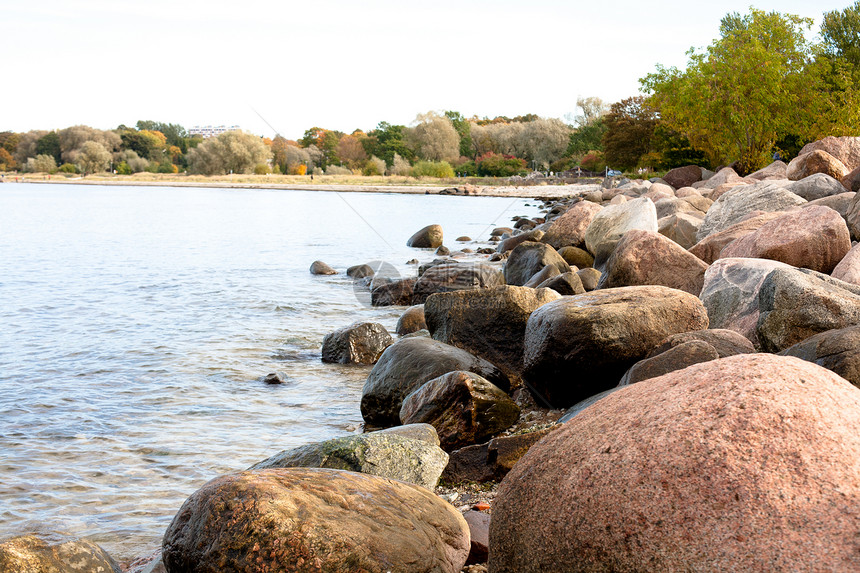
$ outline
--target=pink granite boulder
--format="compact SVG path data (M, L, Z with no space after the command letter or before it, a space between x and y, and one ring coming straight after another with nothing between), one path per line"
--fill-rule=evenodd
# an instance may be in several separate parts
M784 212L774 212L754 211L745 218L723 230L707 236L689 248L690 252L710 265L719 258L722 250L732 242L753 232L768 222L783 216Z
M831 273L831 277L856 285L860 285L860 243L851 248L848 252L836 266Z
M808 153L801 154L789 163L786 173L788 179L795 181L801 180L816 173L824 173L838 180L846 176L850 170L838 159L826 151L820 150L815 150Z
M583 245L585 240L585 232L596 214L603 208L599 205L588 201L580 201L574 205L563 214L552 221L540 241L549 244L557 250L567 246L573 246L577 247Z

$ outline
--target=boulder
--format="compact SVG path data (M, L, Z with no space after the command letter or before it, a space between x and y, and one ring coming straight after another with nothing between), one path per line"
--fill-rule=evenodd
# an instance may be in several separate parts
M372 306L407 306L412 304L413 296L413 290L417 280L409 278L385 283L381 284L372 290L371 295L371 302Z
M643 285L660 285L685 291L697 297L701 291L708 265L671 240L655 232L631 230L622 237L608 261L600 281L599 288L607 288Z
M400 336L413 333L427 328L424 313L424 304L416 305L407 308L398 320L395 331Z
M756 347L760 347L756 331L760 314L758 294L762 284L772 271L779 268L788 269L793 268L780 262L761 259L734 259L728 258L715 261L705 273L705 281L700 298L708 313L710 328L732 330L747 338Z
M586 230L597 213L602 210L602 206L586 201L582 201L575 204L562 215L553 221L540 241L548 244L557 249L568 246L578 247L584 244Z
M435 250L435 255L440 256L445 256L450 255L451 252L449 248L443 245L439 247Z
M546 244L534 242L524 242L517 246L510 254L505 265L504 272L505 284L516 286L522 286L537 272L550 265L554 266L562 273L570 271L570 267L554 248Z
M860 193L855 193L849 206L846 216L846 222L849 228L852 240L856 241L860 240Z
M359 279L372 276L376 273L373 267L367 264L361 264L348 267L347 272L348 276L354 279Z
M725 167L711 177L704 177L701 181L691 184L692 187L698 189L713 190L722 185L729 184L747 184L751 181L740 176L730 167Z
M314 261L310 268L310 273L314 275L333 275L337 274L337 271L327 264L321 261Z
M475 482L480 483L501 480L525 454L529 448L539 441L558 426L550 427L524 433L494 438L485 444L468 446L451 452L448 465L443 472L442 478L446 483L456 484L466 482Z
M470 546L468 526L458 511L426 488L370 475L331 469L307 468L285 468L252 471L230 474L213 479L186 500L167 529L163 541L163 561L170 573L237 571L248 573L266 573L278 571L324 571L382 573L392 571L459 573L466 560Z
M522 233L506 238L499 243L496 250L500 253L504 253L512 250L519 245L525 242L541 242L545 234L543 230L535 229L534 230Z
M752 354L711 361L624 388L598 401L532 447L500 485L494 502L490 531L489 571L496 573L528 573L561 569L569 571L860 571L860 515L855 509L860 503L860 433L860 392L838 376L818 366L788 357Z
M841 162L850 170L860 167L860 138L847 136L843 137L836 137L830 136L805 145L800 151L799 156L817 150L821 150L826 152Z
M860 167L855 167L851 172L844 176L841 180L842 185L849 191L854 192L860 191Z
M632 200L620 205L606 207L596 215L586 231L585 240L588 251L595 257L595 267L601 270L623 235L627 232L634 229L657 232L657 222L656 209L652 200L645 198Z
M470 548L470 552L466 562L467 565L471 564L486 563L488 558L489 548L489 532L490 514L478 511L470 510L462 514L469 527L471 544Z
M763 351L770 352L779 352L815 334L829 330L842 328L860 323L860 287L811 271L790 268L773 270L764 280L758 295L760 313L756 332Z
M663 180L669 185L677 189L688 187L702 179L702 171L700 167L695 165L687 165L689 166L680 167L672 169L663 176Z
M787 169L786 174L789 180L797 181L818 173L826 174L836 179L841 179L847 175L850 171L840 160L823 150L817 150L799 155L790 162Z
M702 341L693 340L674 346L659 354L641 360L633 365L624 375L618 385L625 386L663 375L696 364L719 359L719 355L712 345Z
M835 179L829 175L824 173L817 173L790 183L785 186L786 189L808 201L812 201L826 197L840 194L848 191L839 180Z
M700 213L701 213L702 219L714 201L708 198L701 196L696 190L690 189L693 194L686 194L682 199L688 203ZM696 214L696 212L691 212L692 214Z
M568 246L561 248L558 252L561 257L572 267L574 266L580 269L591 267L594 262L594 258L586 251L577 247Z
M791 356L814 363L835 373L847 380L856 387L860 387L860 324L844 328L829 330L812 336L782 351L779 355Z
M385 349L393 343L393 339L381 324L368 322L357 322L326 335L323 340L322 349L322 362L347 364L351 363L368 364L374 364Z
M510 377L519 378L523 367L523 341L527 321L532 312L541 306L560 297L556 291L513 286L502 286L489 289L440 294L429 297L425 305L425 315L428 327L434 339L463 349L496 365Z
M851 248L850 233L842 217L835 211L827 207L818 206L799 210L782 216L763 225L753 232L732 242L721 251L720 258L760 258L780 261L793 266L807 268L829 274Z
M430 248L435 249L443 245L443 231L441 225L435 224L423 228L411 236L407 242L407 247L422 248Z
M709 235L723 230L739 222L755 210L769 212L788 210L788 208L803 205L806 201L793 193L770 182L761 182L753 185L746 185L735 187L718 198L708 211L697 233L697 239L700 241Z
M836 211L846 220L846 225L848 221L847 215L852 201L855 195L853 192L844 192L839 194L825 197L811 201L801 206L801 208L807 208L815 206L823 206L828 207Z
M732 330L715 328L670 335L659 345L652 350L648 357L654 357L680 345L695 341L705 343L712 347L720 359L738 354L755 353L755 348L747 338Z
M544 267L537 272L524 284L522 286L529 288L536 288L545 281L562 274L555 265L549 265Z
M252 466L250 470L294 467L339 469L368 474L415 484L430 489L434 488L448 462L448 456L437 444L385 431L378 431L362 434L346 436L282 451Z
M0 571L12 573L120 573L120 567L100 546L87 540L60 533L51 532L17 536L0 542Z
M675 196L679 198L685 198L693 196L702 197L701 193L696 189L692 187L688 186L687 187L683 187L676 190Z
M860 285L860 244L857 244L849 250L849 251L836 266L831 273L832 277L839 280L856 285Z
M520 411L516 403L504 392L482 377L471 372L454 371L429 381L403 399L399 420L404 424L423 423L432 425L437 431L442 449L449 451L465 446L483 442L511 426L517 421Z
M679 213L658 220L658 233L673 241L686 250L696 244L698 229L702 222L703 218L689 213Z
M424 272L415 284L413 291L413 303L418 304L424 303L431 294L477 289L485 289L505 284L505 278L497 265L477 262L462 262L464 263L444 264L435 266Z
M553 290L561 295L565 296L581 294L585 293L586 291L579 276L573 272L567 272L548 279L537 286L538 290L545 288Z
M678 198L674 197L655 200L655 207L657 214L658 220L666 217L680 213L693 213L703 217L705 213L696 208L688 201L682 198Z
M403 399L426 382L449 372L460 370L473 372L482 376L506 392L510 386L508 378L497 368L488 362L461 349L428 338L411 337L400 339L387 349L373 368L363 388L361 402L361 413L366 423L376 426L385 427L400 425L399 414Z
M509 227L496 227L491 232L491 236L495 236L500 237L505 234L511 235L513 232L513 228Z
M787 164L780 160L777 160L766 167L752 173L747 176L748 179L752 179L760 181L767 180L783 180L788 179L786 174L787 168Z
M586 292L592 291L598 288L599 281L601 276L601 272L593 268L585 268L576 272L577 276L579 277Z
M766 223L783 216L784 212L772 212L754 211L738 222L718 232L713 233L702 239L689 248L690 252L710 265L719 258L722 251L725 247L736 240L749 234L756 230Z
M670 334L708 328L707 312L698 298L683 291L662 286L634 286L594 291L586 294L562 298L544 305L533 312L527 323L524 345L524 367L523 378L533 395L545 404L555 408L568 407L583 399L616 385L624 372Z

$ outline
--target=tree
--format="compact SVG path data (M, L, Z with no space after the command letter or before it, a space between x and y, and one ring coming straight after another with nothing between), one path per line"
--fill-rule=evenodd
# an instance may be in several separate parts
M329 130L318 127L312 127L305 132L303 137L299 140L299 144L304 148L308 148L313 145L322 153L321 158L320 166L324 167L331 163L336 163L339 161L336 150L341 137L344 135L342 132Z
M445 111L444 114L451 122L460 137L460 143L459 152L460 156L470 156L472 147L471 134L471 123L463 117L460 112L452 111Z
M188 156L189 170L193 173L208 175L223 175L228 173L251 173L258 164L268 162L271 158L271 151L258 136L241 131L229 131L207 139L195 148L189 150Z
M406 143L405 138L406 127L402 125L393 125L383 121L377 125L376 129L369 132L367 140L363 142L367 154L371 155L375 155L386 161L387 165L393 165L395 155L399 156L403 159L409 161L413 159L415 155ZM367 145L374 142L376 145Z
M450 119L434 112L429 112L417 116L413 126L408 132L407 141L414 150L417 156L430 161L453 161L459 158L460 142L460 136L454 127Z
M36 156L36 146L38 141L48 133L48 131L42 130L33 130L20 134L14 153L14 158L19 165L26 164L27 159Z
M361 138L354 135L344 135L340 140L336 148L336 153L341 162L345 162L353 169L357 169L365 163L367 159L367 154L362 144Z
M11 171L17 169L17 163L14 158L4 147L0 147L0 171Z
M45 154L35 156L35 158L28 158L24 171L36 173L52 173L56 172L57 166L56 162L53 156Z
M17 147L21 137L19 134L9 131L4 132L0 132L0 147L1 147L11 154L15 153Z
M159 160L166 147L167 139L161 132L145 130L138 131L132 130L127 130L120 134L123 148L134 151L139 156L151 160Z
M824 13L820 34L825 53L833 57L843 58L851 65L854 70L860 70L860 0L856 0L854 4L840 11L836 10Z
M549 165L561 158L567 149L571 130L568 126L558 119L545 119L540 118L522 124L523 128L520 134L521 142L519 146L523 158L536 163L538 167L549 170Z
M651 93L654 106L667 127L687 137L693 146L705 152L714 164L727 163L737 159L739 171L750 172L768 163L773 144L783 134L792 132L805 137L815 135L816 118L823 110L819 89L820 79L808 66L811 60L811 49L803 33L811 24L811 19L752 9L748 15L729 14L721 23L721 36L702 53L690 52L686 71L658 66L657 71L640 80L646 93Z
M606 132L603 138L603 148L606 160L611 167L627 170L631 170L638 166L640 158L651 150L652 142L658 121L655 112L648 106L647 99L643 96L635 96L613 104L605 118Z
M85 143L89 141L98 143L106 150L110 153L119 150L122 144L122 140L118 134L112 131L105 131L82 125L78 125L63 129L58 132L62 152L61 155L64 161L72 163L77 163L77 156L82 150Z
M82 145L77 154L77 162L84 173L93 173L102 172L108 169L111 159L111 153L102 144L95 141L85 141Z
M165 136L167 144L176 146L182 148L188 137L188 134L184 127L178 124L165 123L148 120L141 120L137 122L136 126L139 131L156 131L161 133Z
M35 151L36 155L46 155L50 156L54 159L55 164L61 160L61 148L58 133L51 131L42 137L36 142Z

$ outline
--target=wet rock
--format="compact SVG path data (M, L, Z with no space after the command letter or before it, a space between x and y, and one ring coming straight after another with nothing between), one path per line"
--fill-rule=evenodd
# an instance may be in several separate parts
M138 558L129 563L127 568L121 565L120 568L125 573L167 573L161 557L161 547L148 555Z
M501 483L494 502L490 532L489 570L498 573L548 571L547 564L576 564L577 571L742 571L853 570L860 568L860 554L857 550L860 520L853 510L860 496L856 459L860 456L860 392L834 373L796 359L754 353L712 361L621 389L594 404L534 446Z
M449 483L476 482L481 483L501 480L525 454L529 448L539 441L557 426L552 427L526 433L494 438L487 443L469 446L456 450L450 454L449 463L443 473L442 478Z
M807 268L829 274L851 248L850 233L842 217L835 211L827 207L809 207L780 217L763 225L753 232L734 241L723 249L720 256L727 258L737 257L750 258L760 258L780 261L793 266Z
M582 201L575 204L562 215L553 220L541 241L548 244L557 249L568 246L578 247L584 245L586 230L591 223L595 215L603 208L599 205L586 201Z
M657 222L656 209L653 202L646 198L640 198L618 205L607 207L597 213L586 231L585 240L588 251L594 255L595 261L595 267L601 270L623 235L630 230L636 229L657 232Z
M471 564L484 563L488 560L489 546L489 534L490 514L472 510L470 510L462 514L469 527L470 533L470 552L466 564Z
M719 355L711 345L702 341L694 340L677 345L661 353L642 360L633 365L624 375L618 385L625 386L653 378L700 363L720 359Z
M815 174L822 173L830 176L836 179L841 179L847 175L850 171L843 163L833 156L825 151L821 150L816 150L811 152L802 154L792 160L789 164L786 172L788 179L796 181L800 180Z
M860 287L815 272L790 268L773 270L763 282L758 296L760 313L756 332L762 349L767 352L779 352L815 334L860 323Z
M361 264L352 266L347 269L347 275L352 278L357 279L373 276L376 273L373 267L367 264Z
M120 573L120 567L101 547L89 541L64 534L51 532L17 536L0 543L0 571L14 573Z
M289 377L282 372L275 372L267 374L263 377L262 381L267 384L272 385L286 384L289 380Z
M587 408L594 404L598 401L622 388L622 386L616 386L585 399L570 407L558 421L559 425L565 423L574 417L578 415Z
M435 254L438 256L446 256L450 254L450 249L449 249L443 245L436 249Z
M702 179L702 171L701 167L693 165L675 168L666 173L663 178L666 183L677 189L688 187Z
M374 364L385 349L393 343L393 339L382 324L367 322L357 322L325 335L323 340L322 349L322 362L348 364L352 363L363 364Z
M730 329L747 338L757 349L760 345L756 331L760 314L759 303L759 293L761 286L769 274L777 268L789 269L793 268L780 262L761 259L720 259L710 266L705 275L705 282L700 297L708 313L710 328L717 329Z
M432 425L437 431L442 449L449 451L468 445L482 442L513 425L519 417L519 408L507 394L482 377L471 372L455 371L429 381L404 398L400 413L400 420L403 424L424 423Z
M439 248L443 243L443 231L440 225L435 224L425 227L418 231L409 238L407 242L407 247L422 248Z
M522 371L523 341L528 318L534 310L551 301L560 298L555 291L512 286L501 286L490 289L441 294L429 297L425 305L425 315L429 329L436 340L461 348L496 365L510 377L519 377Z
M429 489L434 489L448 461L448 456L438 445L387 431L378 431L362 434L346 436L282 451L252 466L249 470L296 467L337 469L363 473L416 484Z
M424 313L424 304L409 307L401 316L397 323L395 331L400 336L412 333L427 328Z
M371 302L372 306L408 306L412 304L413 296L413 290L416 283L416 279L403 279L383 284L373 289L371 295Z
M595 291L550 302L533 312L527 323L524 345L524 381L535 396L551 407L568 407L583 399L616 385L625 371L637 361L646 356L654 347L671 334L708 328L707 312L698 298L685 292L661 286L634 286Z
M543 230L535 229L534 230L522 233L506 238L499 243L497 247L497 252L504 253L512 250L522 243L530 241L533 242L540 242L543 238L545 234Z
M458 511L430 491L419 486L358 473L329 469L290 468L252 471L219 477L207 483L187 499L164 534L163 559L170 573L189 572L240 571L248 573L283 571L364 571L371 573L384 573L388 571L433 572L458 573L466 561L470 546L468 526Z
M622 237L605 266L605 270L601 277L599 288L606 288L642 285L660 285L685 291L696 296L700 294L704 281L704 274L708 265L673 241L657 233L639 230L631 230Z
M734 241L753 232L768 222L783 216L784 212L771 212L755 211L740 221L718 232L713 233L702 239L696 244L689 248L689 252L700 258L710 265L720 258L720 254L725 247Z
M703 220L701 217L688 213L679 213L658 220L658 233L673 241L686 250L696 244L698 230Z
M415 284L413 300L417 304L424 303L429 296L436 293L455 292L464 290L485 289L506 284L504 277L498 266L485 263L469 262L437 265L424 272Z
M786 356L791 356L814 363L835 373L847 380L856 387L860 387L860 325L854 325L845 328L829 330L814 335L784 350L780 354Z
M812 201L826 197L840 194L847 191L840 181L824 173L817 173L795 182L789 183L785 188L808 201Z
M574 266L580 269L592 267L594 260L590 253L580 248L569 246L561 248L558 252L561 257L572 267Z
M721 231L739 222L755 210L769 212L788 210L788 208L803 205L806 201L795 194L771 182L767 181L754 184L735 187L724 194L711 206L699 228L697 235L699 241L711 234Z
M367 423L380 427L400 425L399 414L403 399L426 382L449 372L460 370L473 372L482 376L506 392L510 387L509 380L500 370L490 363L463 350L432 339L416 337L399 339L387 349L373 368L363 388L361 402L362 416Z
M314 275L333 275L337 274L337 271L327 264L321 261L314 261L310 268L310 273Z
M563 296L582 294L586 291L579 276L573 272L567 272L548 279L538 285L537 288L541 289L545 288L553 290Z
M547 266L553 265L561 273L570 271L570 267L560 255L550 246L542 243L532 242L525 242L517 246L510 254L505 264L504 273L505 284L516 286L522 286L533 276Z
M501 236L507 233L509 235L513 233L513 228L509 227L497 227L491 232L491 236Z

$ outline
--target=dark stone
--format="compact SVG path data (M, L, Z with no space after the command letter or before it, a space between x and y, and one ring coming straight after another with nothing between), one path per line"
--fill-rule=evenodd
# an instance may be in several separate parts
M358 265L352 266L347 269L347 275L352 278L357 279L372 276L375 274L374 268L367 264Z
M322 362L347 364L349 363L374 364L385 349L393 343L393 339L381 324L368 322L357 323L344 327L326 335L323 341L322 350Z
M780 352L781 355L792 356L811 362L834 372L860 389L860 325L853 325L845 328L830 330L814 335Z
M441 225L430 225L418 231L407 240L407 246L417 248L437 248L441 246L443 242L443 231Z
M424 305L415 305L406 309L399 319L396 326L395 332L401 336L415 332L423 329L427 329L424 313Z
M532 242L524 242L514 248L507 260L504 272L505 282L510 285L522 286L533 276L545 267L551 265L556 267L560 273L570 272L570 265L550 246L542 243Z
M582 282L579 276L572 272L567 272L548 279L536 287L539 288L548 288L553 290L564 296L582 294L586 292Z
M628 370L619 382L619 386L625 386L685 368L694 364L715 360L721 358L714 347L704 341L693 340L673 347L664 352L639 361Z
M433 294L459 291L463 290L482 289L501 285L505 283L503 275L497 266L484 263L469 262L465 263L443 264L432 267L426 270L414 285L413 304L423 304L429 296Z
M675 168L669 171L663 178L664 182L677 190L683 187L689 187L694 183L702 180L702 171L701 167L693 165Z
M408 306L412 304L413 296L413 291L416 281L415 279L402 279L402 280L380 285L371 292L371 304L374 306Z

